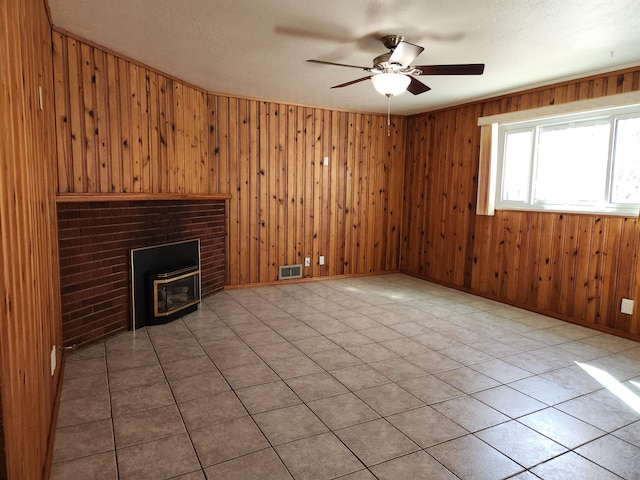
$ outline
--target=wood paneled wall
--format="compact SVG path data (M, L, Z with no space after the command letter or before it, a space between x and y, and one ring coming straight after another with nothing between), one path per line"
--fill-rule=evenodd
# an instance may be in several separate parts
M304 268L304 275L314 277L331 275L376 273L397 270L402 201L401 193L404 162L404 118L394 118L391 136L387 136L386 117L379 115L359 114L209 95L211 142L210 149L218 166L217 174L218 190L232 194L229 209L229 244L228 283L234 285L277 280L279 265L303 263L306 256L311 258L311 267ZM325 256L325 265L319 265L319 256ZM324 157L328 157L328 165L324 165Z
M410 274L448 284L559 316L580 323L640 339L640 309L636 308L633 316L619 313L622 297L633 298L640 303L640 221L636 218L609 216L507 211L497 211L495 216L475 216L480 139L480 128L476 126L478 117L640 90L640 68L601 75L408 118L407 131L407 152L401 269Z
M61 358L61 333L55 196L56 190L56 157L54 124L50 26L43 0L27 0L23 2L0 1L0 181L0 228L2 239L0 246L0 413L0 478L21 479L42 479L46 456ZM58 347L56 357L58 368L52 377L50 370L50 353L54 345ZM42 87L43 109L39 108L39 86Z
M210 181L214 172L208 153L208 123L205 92L57 32L52 33L54 63L56 119L56 131L58 139L58 183L59 193L177 193L200 194L216 193L216 185Z
M59 193L230 193L229 212L228 285L276 281L280 264L304 263L304 257L312 257L312 266L304 269L305 276L375 273L398 270L404 163L405 119L394 117L391 135L387 136L386 116L342 112L209 94L58 32L53 32L58 148ZM325 265L319 266L319 255L325 256ZM323 157L329 157L329 165L323 165Z

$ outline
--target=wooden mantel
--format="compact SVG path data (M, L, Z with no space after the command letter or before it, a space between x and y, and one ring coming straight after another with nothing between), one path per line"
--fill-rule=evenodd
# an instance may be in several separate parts
M123 201L188 201L227 200L231 199L231 194L190 194L168 193L97 193L93 194L89 193L65 193L56 195L56 203L86 202L100 202Z

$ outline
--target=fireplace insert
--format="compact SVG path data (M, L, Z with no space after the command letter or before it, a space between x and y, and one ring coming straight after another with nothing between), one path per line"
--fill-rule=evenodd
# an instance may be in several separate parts
M153 273L148 276L148 287L150 293L147 297L151 303L149 306L147 323L152 325L166 323L178 317L196 310L200 299L200 271L197 265L187 265L160 272Z
M200 274L200 243L198 239L155 245L131 250L131 267L132 279L131 283L132 305L132 325L134 330L145 326L165 323L198 309L201 295Z

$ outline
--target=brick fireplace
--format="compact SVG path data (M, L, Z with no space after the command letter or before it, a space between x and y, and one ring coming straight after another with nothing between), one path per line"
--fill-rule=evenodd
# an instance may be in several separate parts
M178 242L194 238L200 238L201 272L201 292L203 297L222 289L225 282L226 217L224 200L190 200L182 201L58 202L58 219L61 274L63 342L65 346L81 346L91 344L130 329L131 316L130 288L130 250L156 244Z

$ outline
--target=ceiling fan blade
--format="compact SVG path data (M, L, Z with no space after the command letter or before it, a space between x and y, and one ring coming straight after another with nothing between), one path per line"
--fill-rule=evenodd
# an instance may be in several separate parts
M353 68L355 68L367 71L371 68L369 67L365 67L346 64L317 60L307 60L307 62L320 64L338 66Z
M451 65L430 65L416 66L412 67L422 70L421 75L479 75L483 74L485 64L453 64Z
M365 77L347 82L342 84L331 87L332 89L335 88L340 88L348 86L367 80L371 78L371 76L366 76L368 77Z
M389 59L389 63L395 63L400 64L404 67L409 66L417 57L424 49L423 47L406 42L402 41L398 43Z
M410 77L411 81L408 87L407 86L407 91L408 91L414 95L418 95L427 91L431 90L431 88L426 85L415 78L411 76Z

